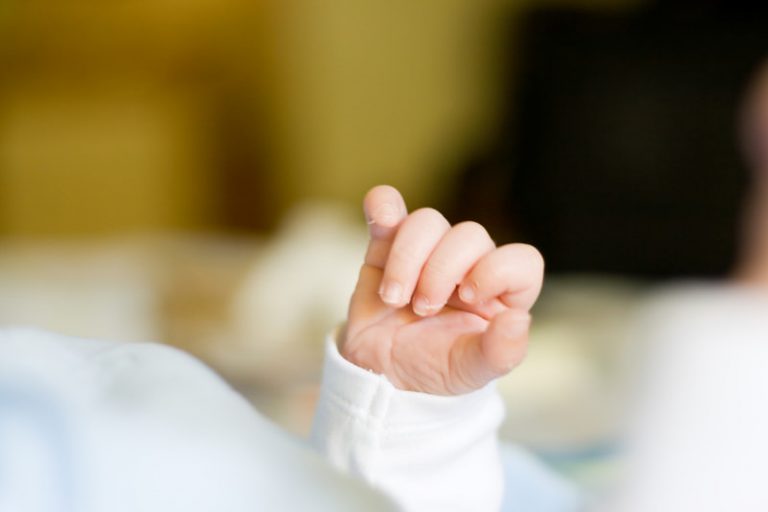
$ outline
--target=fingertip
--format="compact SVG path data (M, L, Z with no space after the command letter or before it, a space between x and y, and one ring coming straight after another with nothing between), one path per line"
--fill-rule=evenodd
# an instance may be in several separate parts
M368 221L369 224L375 224L384 227L392 227L396 226L402 217L400 209L396 205L387 202L379 205L372 213Z
M382 301L386 304L395 307L399 307L403 305L403 287L400 283L393 281L383 281L381 285L378 293Z
M419 295L412 301L412 308L415 314L422 317L433 316L439 312L443 308L445 304L441 304L436 302L430 301L425 295Z
M491 325L484 341L483 349L489 365L499 375L506 374L522 362L526 355L527 351L528 332L530 327L531 317L527 311L517 310L508 310L498 315L491 321Z
M494 321L496 327L505 338L510 339L515 339L528 331L531 321L531 315L526 311L512 309L499 314Z
M406 214L405 203L399 191L393 187L388 185L379 185L369 190L366 195L363 201L363 207L367 223L374 224L384 227L392 227L398 224Z
M371 187L366 194L366 200L375 196L382 194L401 197L399 191L394 187L390 185L385 184L382 184Z
M474 281L462 283L458 290L459 298L464 302L468 304L475 304L478 300L478 284Z
M545 261L543 255L535 246L524 243L514 243L501 247L511 255L515 256L519 260L519 264L524 265L530 273L537 274L543 274L545 266Z

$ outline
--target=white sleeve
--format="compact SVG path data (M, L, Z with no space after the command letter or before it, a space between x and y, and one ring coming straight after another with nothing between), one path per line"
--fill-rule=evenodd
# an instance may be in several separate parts
M500 510L503 481L497 438L497 430L503 417L502 401L492 384L469 394L448 397L398 390L384 377L356 366L339 355L335 340L328 337L322 387L310 441L336 468L360 478L389 495L406 511L466 511L479 512Z

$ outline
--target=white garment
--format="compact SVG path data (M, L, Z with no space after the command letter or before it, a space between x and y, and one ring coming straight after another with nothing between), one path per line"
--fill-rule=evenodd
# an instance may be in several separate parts
M499 510L502 501L503 477L496 432L503 418L503 405L493 383L473 393L456 396L441 396L398 390L384 377L362 369L346 361L338 352L335 341L332 337L327 340L323 384L311 438L313 442L337 468L361 478L390 495L407 511L457 511L478 512Z
M359 482L342 476L308 447L277 429L211 371L189 355L164 345L119 343L77 339L29 329L0 330L0 511L11 512L54 510L85 512L251 511L256 510L297 511L392 510L392 502ZM387 493L401 511L496 511L501 505L503 476L495 432L503 416L501 400L492 385L468 395L446 397L396 390L385 378L358 368L340 356L333 341L328 339L322 391L311 441L334 466ZM551 496L544 503L574 502L570 491L554 484L523 452L515 451L510 458L514 480ZM534 512L513 495L506 500L526 512Z
M393 510L392 504L362 484L336 473L311 448L293 439L256 413L249 404L199 361L171 347L151 344L127 344L76 339L28 329L0 330L0 509L4 512L64 511L69 512L184 512L323 511Z
M640 384L627 440L627 466L623 484L605 510L627 512L730 512L766 512L768 508L768 301L765 292L722 286L692 286L670 293L654 302L638 327L638 344L650 344L642 363L633 360L633 366L639 367Z

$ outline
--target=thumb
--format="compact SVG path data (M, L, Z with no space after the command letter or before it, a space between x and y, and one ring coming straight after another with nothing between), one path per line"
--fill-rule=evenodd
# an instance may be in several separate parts
M495 316L491 321L485 331L472 334L454 346L451 355L451 377L465 388L460 392L467 392L481 388L493 380L508 373L524 359L527 350L530 315L524 310L507 310Z
M500 377L506 374L522 362L527 352L529 333L531 318L529 313L525 311L512 309L499 314L492 319L487 330L479 338L479 353L487 372L494 378Z

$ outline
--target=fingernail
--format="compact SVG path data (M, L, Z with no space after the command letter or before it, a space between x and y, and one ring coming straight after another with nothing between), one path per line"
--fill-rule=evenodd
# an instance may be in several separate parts
M389 203L384 203L377 208L373 213L369 223L376 223L387 226L396 223L398 211L395 206Z
M390 282L383 285L379 292L381 299L386 303L392 305L397 305L401 302L403 289L399 283L395 282Z
M459 295L460 299L466 303L473 303L477 297L476 286L473 282L462 287L459 291Z
M426 316L430 313L431 308L430 304L427 298L423 296L418 296L413 302L413 310L417 315L422 316Z

